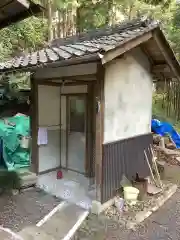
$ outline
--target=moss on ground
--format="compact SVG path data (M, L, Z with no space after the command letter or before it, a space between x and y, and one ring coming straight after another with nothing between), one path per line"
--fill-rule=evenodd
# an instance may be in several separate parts
M1 169L0 172L0 186L1 192L9 191L15 189L20 189L21 185L21 181L19 175L14 171L8 171L5 169Z

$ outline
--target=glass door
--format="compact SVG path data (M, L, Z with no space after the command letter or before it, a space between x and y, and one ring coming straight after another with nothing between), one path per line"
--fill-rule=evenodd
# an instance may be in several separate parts
M67 133L66 135L67 129L67 97L62 95L61 96L61 112L60 116L61 120L60 133L60 143L61 143L60 152L61 156L60 154L61 167L66 168L67 168L67 137Z
M81 173L85 173L86 155L86 96L84 95L75 95L73 96L68 96L67 101L68 99L68 103L67 105L68 109L68 113L67 118L68 118L67 135L68 140L67 143L68 147L67 154L67 168Z

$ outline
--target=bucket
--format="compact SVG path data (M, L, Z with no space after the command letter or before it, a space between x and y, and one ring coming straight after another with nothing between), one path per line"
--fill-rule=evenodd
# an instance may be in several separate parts
M24 135L21 139L20 144L21 148L28 149L30 146L30 137L25 137Z
M137 188L129 186L125 187L124 188L124 198L125 200L130 202L132 206L133 205L136 204L139 193L139 190Z

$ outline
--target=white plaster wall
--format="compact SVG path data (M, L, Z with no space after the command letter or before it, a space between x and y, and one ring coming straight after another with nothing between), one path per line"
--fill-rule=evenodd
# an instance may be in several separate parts
M60 123L60 87L55 86L51 86L39 85L38 88L38 101L39 121L39 126L46 126L44 127L51 126L58 126Z
M126 54L123 58L114 60L106 66L105 75L105 111L104 134L104 143L109 142L127 138L138 135L143 134L150 132L151 128L150 122L151 124L152 100L152 79L150 73L150 65L148 60L144 53L138 48Z

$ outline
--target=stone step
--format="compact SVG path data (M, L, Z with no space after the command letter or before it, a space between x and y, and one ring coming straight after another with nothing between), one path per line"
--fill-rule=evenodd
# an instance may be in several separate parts
M19 236L24 240L57 240L54 237L44 232L40 227L32 226L31 227L27 227L23 229L23 230L19 232Z
M57 211L52 217L43 224L40 228L49 235L54 237L56 239L67 239L65 238L70 239L78 228L79 228L81 224L85 219L88 216L89 212L78 206L74 204L70 203L65 203L62 208ZM69 234L70 238L67 238Z
M24 188L31 186L36 185L37 181L37 176L36 174L29 171L25 171L27 172L19 172L18 174L21 180L21 187Z

